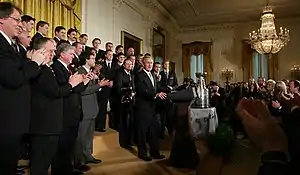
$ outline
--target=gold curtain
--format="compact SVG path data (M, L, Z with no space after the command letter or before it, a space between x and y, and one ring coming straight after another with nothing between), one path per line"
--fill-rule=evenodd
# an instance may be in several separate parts
M249 77L253 77L253 55L253 49L252 49L250 44L245 40L242 40L242 65L243 77L243 81L247 81Z
M254 50L252 49L250 44L245 40L243 40L242 43L243 47L242 54L242 59L243 77L243 81L248 80L249 77L253 77L253 54ZM270 54L272 55L267 55L268 59L268 78L270 79L277 80L279 76L278 67L278 54Z
M206 80L208 81L212 80L212 73L213 71L211 57L211 49L212 43L210 42L192 42L194 43L184 44L182 46L182 68L184 75L184 77L190 77L190 60L192 55L198 55L203 54L204 56L204 71L207 72Z
M268 58L268 77L269 79L278 80L279 76L278 73L279 75L278 66L278 54L272 54L274 55L269 55Z
M35 18L36 19L36 23L41 20L48 22L50 24L49 29L49 36L47 37L53 37L54 35L54 31L55 27L59 25L63 26L68 30L69 28L73 28L75 27L79 32L81 28L81 0L12 0L11 2L15 3L16 5L22 9L23 13L31 16ZM36 33L35 28L33 32L32 30L32 34ZM5 0L0 0L0 2L3 2L7 0Z

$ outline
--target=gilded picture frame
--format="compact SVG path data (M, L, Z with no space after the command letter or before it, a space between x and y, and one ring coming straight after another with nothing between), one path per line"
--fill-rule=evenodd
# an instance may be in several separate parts
M121 30L121 45L125 46L124 47L124 52L126 52L129 47L133 47L135 50L135 54L142 54L143 52L143 40L140 38L131 34L128 32L123 30L122 32Z

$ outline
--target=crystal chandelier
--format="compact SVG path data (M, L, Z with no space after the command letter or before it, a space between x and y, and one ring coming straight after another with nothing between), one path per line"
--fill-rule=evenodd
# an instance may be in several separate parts
M261 22L261 27L257 32L253 31L254 32L250 33L249 32L250 38L251 47L261 54L274 54L278 52L289 42L290 38L289 34L289 30L281 28L280 26L280 31L278 35L277 34L274 21L275 17L275 16L272 11L272 8L268 5L268 1L267 0L267 4L263 11L261 18L262 24Z

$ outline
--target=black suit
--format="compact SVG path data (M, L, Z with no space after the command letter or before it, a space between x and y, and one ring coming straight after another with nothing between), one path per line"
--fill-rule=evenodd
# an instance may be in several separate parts
M23 59L21 57L13 48L1 33L0 36L0 99L2 99L0 103L0 112L1 116L0 125L0 155L3 156L0 160L0 170L1 174L14 174L19 156L19 152L21 147L21 138L23 134L28 133L29 129L30 109L30 100L31 96L30 89L30 80L36 77L39 72L39 66L34 62Z
M111 88L107 87L103 87L102 90L97 93L98 99L99 111L96 120L96 129L99 130L105 129L106 120L107 108L107 104L110 99L110 103L111 101ZM113 62L111 62L111 67L110 69L105 61L101 63L102 67L100 74L100 79L102 79L104 78L108 80L113 81L115 77L116 70L118 67L117 63ZM110 127L114 127L113 124L113 120L111 117L110 123Z
M27 57L27 49L26 49L22 46L24 45L18 44L18 49L19 53L24 59L28 59L29 60Z
M174 111L175 113L175 108L174 104L169 101L165 101L163 105L160 106L164 106L163 107L161 111L161 116L162 122L161 120L162 126L162 136L164 133L165 126L167 127L169 134L172 134L174 130L175 122ZM163 92L164 92L168 93L177 88L178 84L176 75L174 71L169 71L168 75L166 74L164 70L160 72L161 78L160 82L159 83L163 90Z
M70 84L61 85L63 86L58 85L55 75L51 68L47 66L42 66L37 80L31 85L32 91L32 96L31 105L32 113L30 122L31 144L30 160L31 170L31 175L46 175L49 167L57 149L58 142L60 134L62 130L63 118L63 96L68 96L71 92L72 88Z
M114 105L120 107L118 111L117 109L114 113L115 120L117 120L116 124L120 125L119 126L119 142L120 146L125 147L129 147L133 140L134 130L134 122L133 118L134 106L134 100L130 103L121 103L122 97L125 96L124 91L122 93L122 88L127 88L131 87L133 93L135 90L134 80L134 76L131 71L128 73L122 68L117 71L117 72L114 84L114 90L115 95L114 96Z
M30 43L30 47L32 50L33 46L33 42L34 43L36 39L45 37L40 33L38 31L32 38Z
M177 79L176 75L174 71L169 71L168 76L166 75L165 71L161 71L160 73L161 77L160 86L164 88L164 89L168 89L168 92L172 91L168 88L166 87L168 86L173 87L171 88L176 89L178 85Z
M57 37L54 37L53 39L56 43L57 44L62 40Z
M154 83L153 87L151 80L148 76L144 70L140 71L142 72L137 73L135 77L136 91L136 110L135 117L137 125L138 142L137 147L138 145L138 155L143 156L147 155L146 139L148 141L150 148L150 155L155 156L159 155L159 144L158 146L159 140L159 118L156 114L156 104L155 97L157 93L158 85L154 74L152 74L153 79Z
M85 87L82 83L77 86L73 88L71 93L63 98L63 120L62 131L59 138L58 149L55 156L51 167L53 175L59 174L70 174L73 169L72 163L74 151L75 141L77 136L79 123L82 117L81 100L81 95L80 93L84 91ZM61 62L57 60L53 63L52 67L56 76L59 85L64 86L68 84L69 78L71 74L68 71Z

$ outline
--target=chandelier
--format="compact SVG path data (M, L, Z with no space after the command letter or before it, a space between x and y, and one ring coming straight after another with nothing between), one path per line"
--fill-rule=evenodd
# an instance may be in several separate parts
M275 16L272 11L272 8L268 5L268 1L267 0L267 4L263 11L261 18L261 27L257 32L253 31L252 33L249 33L250 39L251 47L261 54L274 54L278 52L289 42L290 38L289 34L289 30L281 28L280 26L280 32L277 34L274 21L275 17Z

